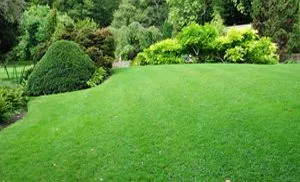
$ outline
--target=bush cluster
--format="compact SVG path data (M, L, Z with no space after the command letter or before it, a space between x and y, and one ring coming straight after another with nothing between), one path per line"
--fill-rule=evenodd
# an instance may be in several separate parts
M269 38L265 37L260 38L254 30L250 29L236 30L238 29L231 29L226 35L218 37L215 42L217 48L217 52L220 57L226 62L233 63L244 63L267 64L274 64L278 63L279 57L276 53L277 49L276 45Z
M105 80L109 75L109 74L104 68L100 67L98 68L97 69L91 78L87 83L88 86L91 87L95 87L99 85L105 81Z
M183 56L187 58L186 60L190 60L201 63L206 62L214 62L243 63L266 64L274 64L278 63L279 57L277 53L277 46L272 42L270 38L264 37L260 38L254 30L250 29L241 29L243 30L232 29L228 30L223 36L220 30L214 24L206 24L202 26L195 23L193 23L182 29L175 38L162 41L152 45L139 54L135 59L134 64L142 65L153 64L169 64L191 62L182 60Z
M112 67L112 63L114 59L115 44L113 36L110 30L107 28L100 29L97 24L92 20L87 18L82 20L75 21L69 16L54 9L51 10L49 6L44 6L39 5L35 6L32 6L25 11L22 20L21 26L24 33L21 37L19 44L6 56L6 62L25 61L33 61L35 65L44 55L53 43L59 40L68 40L76 42L83 49L86 54L88 54L98 67L103 67L108 70Z
M69 41L62 40L58 41L51 45L49 49L43 57L41 61L37 64L32 73L29 77L26 89L29 95L37 96L39 95L52 94L71 91L87 88L88 87L87 82L91 77L94 73L96 68L93 62L82 50L76 43Z
M96 67L102 67L108 70L112 68L112 64L114 60L115 42L113 36L111 32L108 28L103 28L101 29L97 28L97 24L91 20L87 19L83 20L78 20L76 23L72 25L67 27L66 31L62 34L60 39L73 41L80 45L84 52L89 55L89 56L95 63Z
M27 98L25 94L24 89L21 87L12 88L8 87L0 87L0 121L3 121L9 115L17 111L26 107L27 102Z
M135 60L135 64L142 65L147 65L152 64L150 65L169 64L176 64L183 63L183 61L181 58L182 46L180 45L176 39L167 39L163 41L162 41L150 46L149 48L144 50L144 52L138 54L138 55Z
M152 44L162 39L162 35L159 29L155 27L146 27L148 28L143 27L140 23L136 22L133 22L127 26L123 26L118 29L112 29L115 37L116 39L116 49L115 53L118 58L124 60L132 60L136 57L138 53L149 47Z
M212 55L215 51L214 52L215 47L214 42L218 36L219 35L218 31L216 27L210 24L206 24L203 26L199 25L195 23L193 23L188 26L184 27L180 33L176 36L176 38L183 48L183 50L185 54L189 54L195 57L199 61L207 59L209 55Z

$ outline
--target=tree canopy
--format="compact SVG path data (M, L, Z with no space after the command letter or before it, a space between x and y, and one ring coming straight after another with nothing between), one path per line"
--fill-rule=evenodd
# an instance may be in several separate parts
M279 47L280 53L283 54L289 50L292 52L300 52L299 45L300 44L299 31L300 21L299 23L300 12L299 8L300 4L298 0L253 0L252 9L253 22L254 26L259 32L259 34L265 36L269 36L276 42ZM290 45L294 48L289 48ZM294 43L290 42L294 40Z
M165 0L143 0L139 1L133 0L122 0L120 3L119 8L114 14L114 18L112 23L112 27L119 28L125 25L126 26L134 22L138 22L145 27L154 26L160 27L168 17L168 8L167 4Z
M0 51L0 55L8 51L16 42L16 40L18 32L18 27L24 8L25 4L24 0L1 0L0 3Z

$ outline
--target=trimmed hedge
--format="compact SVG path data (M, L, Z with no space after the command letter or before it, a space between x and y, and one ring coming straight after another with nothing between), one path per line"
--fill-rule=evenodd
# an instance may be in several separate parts
M42 95L59 93L78 90L88 88L87 82L92 76L96 69L94 62L90 59L76 43L69 41L62 40L56 42L51 45L46 53L41 60L36 66L29 78L27 83L26 89L29 95L35 96Z

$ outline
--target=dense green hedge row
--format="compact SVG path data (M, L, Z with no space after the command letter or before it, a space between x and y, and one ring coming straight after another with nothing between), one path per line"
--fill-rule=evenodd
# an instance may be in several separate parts
M274 64L278 63L279 57L276 53L277 51L277 47L269 38L265 37L260 38L254 30L250 29L245 29L239 30L235 29L231 29L226 33L220 32L217 27L211 24L206 24L202 26L195 23L193 23L183 29L174 39L167 39L152 45L141 53L139 53L134 62L136 65L163 64L190 62L196 62L200 63L209 62L247 63L264 64Z

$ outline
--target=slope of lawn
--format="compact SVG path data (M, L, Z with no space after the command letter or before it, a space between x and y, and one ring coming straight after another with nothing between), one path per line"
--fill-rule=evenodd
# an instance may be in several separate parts
M300 65L273 65L275 66L210 64L211 65L178 65L139 67L116 70L112 77L99 87L71 93L33 98L29 104L29 113L23 120L5 129L0 132L0 181L225 181L227 176L233 181L300 181Z

